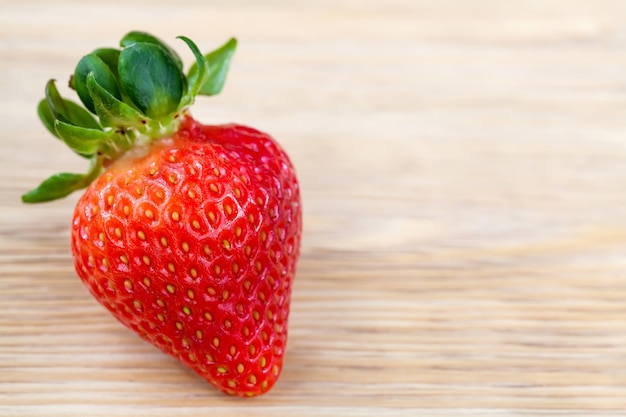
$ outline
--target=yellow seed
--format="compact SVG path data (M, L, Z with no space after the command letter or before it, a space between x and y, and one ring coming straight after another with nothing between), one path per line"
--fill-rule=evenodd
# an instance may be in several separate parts
M102 232L100 233L99 234L99 240L103 243L105 243L106 239L106 237L104 233Z
M115 228L114 232L116 236L116 237L121 238L122 236L122 232L121 228L117 227L118 228Z
M214 175L218 176L219 178L220 174L220 170L219 172L218 168L214 167L213 170Z
M233 211L233 210L231 206L227 204L226 206L225 204L225 210L228 215L231 215Z
M141 187L137 187L135 191L136 191L137 195L141 195L143 192L142 188Z
M248 218L249 223L254 223L254 219L255 219L253 214L248 214L247 220Z
M159 199L163 199L164 197L164 195L162 191L161 190L157 190L155 194Z
M154 214L152 210L148 209L145 211L145 215L148 219L152 219L154 218Z
M140 240L145 240L146 238L146 236L144 232L143 231L139 231L137 234Z
M139 300L135 300L134 299L133 304L135 308L135 309L140 310L141 310L142 306L140 301Z
M277 365L274 365L273 370L274 375L277 376L278 376L279 372L279 369Z
M258 321L260 319L260 315L258 311L255 310L253 313L253 316L256 321Z
M197 330L196 333L196 337L201 340L203 337L203 332L201 330Z
M196 355L192 352L189 354L189 358L191 362L196 362L197 360L197 359Z
M214 357L210 354L205 354L205 359L206 357L207 362L214 362Z
M226 290L224 290L222 296L222 297L224 301L228 298L229 294L230 293Z
M237 226L235 229L235 235L238 237L240 237L242 233L242 231L241 227Z
M244 326L242 330L242 334L243 333L245 337L248 337L250 333L248 327L246 327Z
M214 224L216 220L216 216L215 215L212 211L208 213L208 217L211 222L212 223Z
M125 264L128 264L129 261L127 256L125 255L121 255L120 257L120 261Z
M251 252L251 247L248 245L246 245L244 249L246 256L249 256Z
M178 330L182 330L183 326L183 324L179 321L178 320L175 324L175 326L176 326Z
M261 334L262 339L265 341L268 339L268 335L267 335L266 331L262 331Z
M260 262L261 261L257 261L256 260L255 265L256 270L260 272L262 268L262 266Z
M216 290L212 287L208 287L207 291L209 294L213 296L216 295Z
M182 246L182 248L185 253L189 252L189 244L187 242L183 242L181 246Z
M103 258L102 263L103 266L108 269L109 265L109 263L107 259L105 258Z
M248 291L250 290L251 284L249 280L245 280L243 283L244 288L247 292Z
M176 183L176 176L172 174L168 176L168 181L173 184Z
M266 364L266 359L265 357L261 357L260 362L260 366L261 368L265 368Z
M123 207L123 211L126 216L128 216L130 213L130 207L127 205L126 205Z
M151 167L149 173L152 177L153 176L155 175L157 171L156 167Z
M191 268L190 273L190 274L192 277L193 278L197 278L198 274L196 269L195 268Z
M213 319L212 315L210 314L212 313L206 312L205 311L204 316L208 321L212 321Z
M189 198L194 199L196 195L194 191L193 190L189 190L188 193Z
M249 383L253 385L256 385L257 381L256 376L254 375L250 375L248 379Z
M191 313L191 311L189 307L185 306L184 306L182 310L183 310L183 311L186 315L190 315Z
M224 326L227 328L231 328L232 326L232 324L230 320L226 319L224 323Z
M145 254L142 258L143 261L145 265L150 265L151 262L149 257L146 255Z
M185 338L181 338L183 339L181 341L184 347L188 348L190 345L189 341Z
M114 197L113 195L109 195L107 199L108 204L111 205L112 205L114 201Z
M126 289L131 290L133 289L133 285L130 279L127 279L124 281L124 285Z
M228 380L227 383L231 388L235 388L236 386L236 382L233 380Z
M96 215L97 214L99 210L98 206L92 206L92 210L91 210L93 215Z
M234 273L237 274L239 270L239 267L237 263L233 263L232 268Z
M200 228L200 222L199 224L198 220L193 220L192 225L195 229L199 230Z
M180 217L180 215L177 211L173 211L171 216L174 221L179 221Z
M236 347L233 345L232 344L229 350L230 355L233 356L236 354Z
M219 340L216 336L213 340L213 345L216 347L218 347L220 342L219 341Z
M216 193L218 192L218 188L215 184L211 183L209 187L211 191L215 192Z
M265 380L264 380L261 385L262 389L265 390L266 390L268 386L268 382Z
M164 301L161 299L157 299L156 303L157 303L158 306L163 308L165 305Z
M208 245L205 245L203 249L204 252L206 256L210 255L211 251Z
M194 291L190 289L189 289L187 293L187 294L190 299L194 299L195 295Z
M231 246L229 242L227 241L229 240L223 240L223 245L226 250L229 250Z
M175 290L175 287L171 284L167 284L166 287L167 291L171 294L173 294Z
M244 184L248 184L248 180L249 181L247 177L246 176L242 176L240 177L242 181Z
M168 263L168 270L171 272L175 272L175 265L174 267L173 263Z
M168 242L166 238L165 237L161 237L160 241L162 245L162 246L166 247L168 246Z
M222 366L218 366L217 369L218 373L224 374L227 373L227 369L226 368Z
M261 231L260 235L261 241L265 242L267 238L266 232L265 231Z
M219 275L221 272L221 267L218 265L217 264L214 268L214 270L215 274Z
M254 355L256 353L256 349L254 345L250 345L249 347L249 351L250 355Z
M241 197L241 192L239 188L234 188L234 192L236 197L239 198Z
M273 314L271 310L268 310L266 316L267 314L267 318L270 320L272 320L273 316Z
M164 316L160 313L157 314L157 319L162 322L166 321L165 320Z
M258 296L259 300L264 301L265 301L266 298L264 293L261 290L258 294Z

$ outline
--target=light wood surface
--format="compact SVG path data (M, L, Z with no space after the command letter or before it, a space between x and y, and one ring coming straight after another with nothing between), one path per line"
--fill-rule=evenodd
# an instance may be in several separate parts
M3 0L0 4L0 294L0 416L577 416L626 416L626 2L602 0L506 1L495 0L231 1L91 1ZM305 234L293 299L285 370L274 391L251 401L226 397L124 329L90 297L74 273L68 245L70 219L76 196L43 206L22 206L18 196L54 171L83 171L86 165L47 133L36 118L35 106L49 77L63 85L78 58L97 46L112 45L130 29L148 30L173 43L175 35L186 34L207 51L234 34L241 41L227 85L221 97L199 100L193 115L207 123L238 121L271 133L286 147L297 168L303 189Z

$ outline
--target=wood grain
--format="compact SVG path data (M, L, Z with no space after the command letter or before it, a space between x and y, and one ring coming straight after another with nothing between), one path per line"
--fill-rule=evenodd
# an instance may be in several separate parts
M626 414L626 55L626 2L571 0L504 2L496 0L230 1L80 1L4 0L0 5L0 137L3 147L0 157L0 415L5 416L432 416L614 416ZM111 44L129 29L149 30L168 40L185 33L207 50L235 34L241 43L225 92L220 97L198 101L193 114L207 123L239 121L272 133L290 153L301 178L305 211L305 237L293 299L286 367L280 381L271 394L249 401L225 397L121 327L92 300L75 276L68 247L68 227L76 197L40 206L22 206L18 196L54 171L84 171L85 165L40 127L34 110L49 77L63 81L79 57L97 46Z

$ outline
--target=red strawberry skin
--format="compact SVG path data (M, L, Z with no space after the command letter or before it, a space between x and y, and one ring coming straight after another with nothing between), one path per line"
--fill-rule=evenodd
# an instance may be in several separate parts
M281 371L287 338L287 329L291 292L300 246L302 219L299 185L292 165L285 153L271 137L256 130L238 125L205 126L187 116L174 135L133 151L113 163L86 191L77 204L74 216L71 239L76 271L93 296L120 321L163 351L175 357L226 394L252 396L265 393L274 385Z

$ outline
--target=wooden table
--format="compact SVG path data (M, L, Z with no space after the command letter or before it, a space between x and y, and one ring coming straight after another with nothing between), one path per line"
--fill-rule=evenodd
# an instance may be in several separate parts
M557 0L520 2L492 0L237 1L80 1L4 0L0 5L0 141L0 416L556 416L624 416L626 412L626 4L622 1ZM68 151L39 124L34 110L49 77L63 86L77 59L99 45L113 45L129 29L147 30L173 43L175 35L186 34L207 51L235 34L241 42L223 95L198 101L193 114L206 123L239 121L272 133L291 154L302 183L306 232L293 299L286 363L280 382L269 395L249 400L226 397L124 329L91 298L74 274L68 243L70 218L77 196L41 206L22 206L18 196L54 171L84 171L85 162Z

